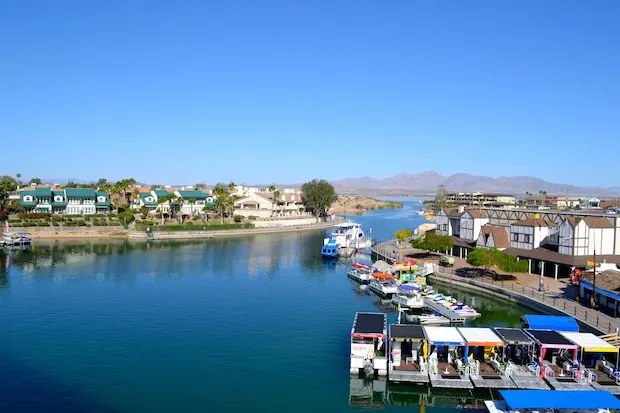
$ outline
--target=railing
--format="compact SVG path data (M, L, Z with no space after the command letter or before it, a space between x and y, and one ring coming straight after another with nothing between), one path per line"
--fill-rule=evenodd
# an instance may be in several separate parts
M447 281L453 280L462 283L473 285L487 290L491 289L508 296L517 295L554 309L570 316L604 333L616 333L620 327L620 320L598 311L584 307L580 303L562 297L560 293L539 291L538 289L508 281L496 281L490 278L479 278L473 279L453 275L453 271L449 271L434 263L434 277ZM389 240L374 245L371 251L387 261L403 260L393 243Z

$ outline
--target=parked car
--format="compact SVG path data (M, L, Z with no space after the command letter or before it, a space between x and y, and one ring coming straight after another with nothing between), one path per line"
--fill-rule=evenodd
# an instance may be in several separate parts
M439 264L439 265L447 267L453 267L455 262L454 257L446 256L444 256L440 259Z

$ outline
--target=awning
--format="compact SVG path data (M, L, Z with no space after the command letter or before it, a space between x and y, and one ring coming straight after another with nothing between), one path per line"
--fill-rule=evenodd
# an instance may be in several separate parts
M422 326L409 324L395 324L390 326L390 339L394 341L411 341L418 342L424 340L425 338L424 332Z
M563 336L577 345L585 352L590 352L601 353L606 352L617 353L619 349L600 338L591 333L562 332L561 331L562 336Z
M460 346L465 345L465 341L459 332L457 328L453 327L441 327L423 326L424 332L427 339L430 344L437 345Z
M534 315L529 314L524 316L523 315L523 320L526 325L525 328L532 330L545 330L566 331L579 332L579 327L574 318L565 316Z
M458 330L465 340L468 346L482 346L486 347L497 346L504 346L503 340L499 337L489 328L478 328L458 327Z
M381 272L386 273L392 273L397 269L384 261L380 260L375 262L372 266Z
M578 345L575 344L556 331L548 330L526 330L527 333L543 347L549 348L564 349L578 349Z
M520 329L512 328L495 328L495 332L503 339L505 343L509 344L526 345L530 345L534 343L531 337L524 332Z
M620 409L620 400L610 393L606 391L586 390L575 391L573 390L500 390L499 392L505 401L510 410L521 409L568 409L572 411L581 410L594 410L603 408L612 409Z

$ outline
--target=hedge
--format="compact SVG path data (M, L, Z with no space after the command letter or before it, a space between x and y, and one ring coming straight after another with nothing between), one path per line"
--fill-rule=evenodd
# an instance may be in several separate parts
M250 223L246 223L244 224L234 224L212 225L177 225L155 226L150 227L152 231L206 231L229 230L246 229L254 228L254 225ZM140 228L144 230L147 228ZM142 227L141 225L138 227Z

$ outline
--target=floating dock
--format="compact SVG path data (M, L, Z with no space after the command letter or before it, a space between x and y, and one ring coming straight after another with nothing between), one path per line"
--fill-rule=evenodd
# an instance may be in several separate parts
M392 358L388 373L389 381L400 382L429 383L428 366L423 356L426 344L426 337L422 326L407 324L395 324L389 326L390 350Z
M438 313L444 317L448 319L451 324L464 324L466 319L462 316L457 314L452 310L430 298L424 297L424 305L428 308Z

